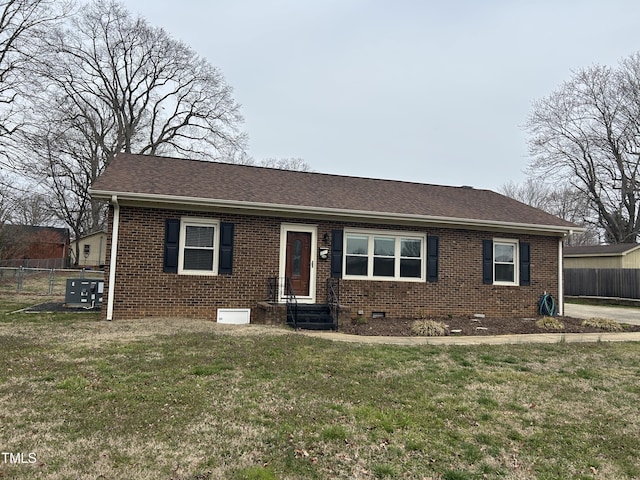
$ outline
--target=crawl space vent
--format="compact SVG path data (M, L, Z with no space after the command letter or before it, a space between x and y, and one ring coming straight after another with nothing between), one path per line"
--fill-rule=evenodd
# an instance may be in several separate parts
M217 309L217 322L225 324L250 324L250 307L245 309Z

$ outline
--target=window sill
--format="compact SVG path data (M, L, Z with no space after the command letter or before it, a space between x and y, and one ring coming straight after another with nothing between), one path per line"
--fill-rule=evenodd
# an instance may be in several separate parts
M218 273L210 271L183 271L178 271L178 275L185 276L205 276L209 277L218 276Z
M347 280L372 281L393 282L416 283L425 283L427 279L423 278L407 278L385 277L375 277L353 276L343 275L342 279Z

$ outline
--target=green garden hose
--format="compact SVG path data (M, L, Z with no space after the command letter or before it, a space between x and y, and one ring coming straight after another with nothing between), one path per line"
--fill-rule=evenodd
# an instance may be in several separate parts
M540 299L539 304L539 311L540 315L550 316L554 316L557 314L555 301L553 297L545 292Z

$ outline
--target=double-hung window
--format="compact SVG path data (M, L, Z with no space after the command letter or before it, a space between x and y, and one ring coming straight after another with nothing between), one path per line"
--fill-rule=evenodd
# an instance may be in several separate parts
M180 247L178 261L179 268L178 272L182 274L205 275L214 275L218 273L218 231L219 225L217 221L208 219L184 218L181 223L180 236Z
M422 278L423 264L422 254L423 250L423 240L419 238L400 238L400 276L406 278Z
M368 276L369 252L369 237L365 235L347 235L346 240L346 275L364 276Z
M395 277L395 258L396 242L394 237L382 237L374 236L373 239L374 246L373 259L373 277Z
M424 280L425 236L388 233L387 232L373 233L359 231L347 232L345 234L346 245L344 251L344 278L361 279L417 281Z
M494 284L513 285L518 285L518 241L512 240L494 240L493 245L494 273Z

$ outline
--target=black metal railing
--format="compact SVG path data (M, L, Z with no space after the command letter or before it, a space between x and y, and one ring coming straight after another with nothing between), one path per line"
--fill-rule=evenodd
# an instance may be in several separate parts
M298 305L297 300L293 287L289 278L284 278L286 303L287 315L287 321L294 327L292 328L297 328L298 309Z
M266 301L273 304L279 303L280 295L280 287L281 283L279 277L268 277L267 294Z
M286 322L290 324L295 328L297 327L298 313L298 302L290 278L274 277L269 277L267 284L267 296L266 301L273 304L278 304L285 300L286 308Z
M336 330L338 329L339 319L339 279L329 278L327 281L327 302L329 306L334 326Z
M305 319L305 313L304 309L299 309L298 301L291 282L291 279L287 277L269 277L267 284L266 301L273 304L280 304L284 301L286 305L286 322L295 328L298 328L298 321L301 315ZM339 301L339 290L340 284L339 279L332 278L327 280L326 284L327 300L327 306L329 310L334 329L338 329L340 304Z

